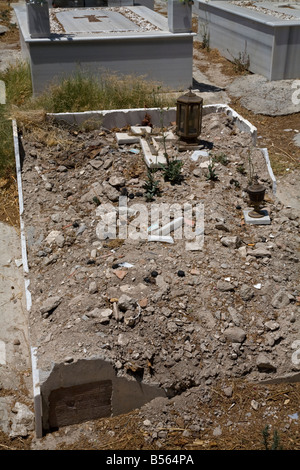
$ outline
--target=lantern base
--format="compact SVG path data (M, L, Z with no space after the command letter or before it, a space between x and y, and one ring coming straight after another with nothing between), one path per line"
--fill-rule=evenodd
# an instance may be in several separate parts
M178 150L180 151L199 150L203 149L204 147L200 140L196 139L192 141L189 141L179 140L178 145Z
M248 213L248 215L249 217L254 218L262 218L266 215L265 214L263 211L259 210L253 210Z

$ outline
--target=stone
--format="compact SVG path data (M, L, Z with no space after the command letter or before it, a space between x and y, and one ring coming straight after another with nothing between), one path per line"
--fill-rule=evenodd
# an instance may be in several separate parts
M125 325L132 327L134 326L138 317L135 312L131 310L127 310L125 314L124 315L124 321Z
M126 181L127 180L123 177L119 176L112 176L109 180L109 184L114 187L121 187L125 185Z
M139 300L139 304L141 308L146 308L148 305L148 298L143 298Z
M241 297L244 301L248 301L252 299L254 295L254 293L253 289L249 286L245 284L244 283L241 287L239 292Z
M93 168L97 170L102 167L103 163L103 161L99 160L91 160L89 163Z
M97 282L93 281L89 284L89 292L90 294L94 294L98 292L98 288L96 283Z
M233 343L241 343L245 340L246 336L246 334L244 330L238 327L229 327L231 328L227 328L224 332L224 335L227 340Z
M9 31L9 28L3 25L0 25L0 35L1 35Z
M114 273L118 278L118 279L123 280L128 273L127 271L121 270L115 270Z
M280 327L280 325L276 322L271 320L264 323L265 330L266 329L268 331L275 331L279 329Z
M216 229L219 230L223 231L228 232L230 231L228 227L227 227L225 223L221 222L218 222L215 226Z
M46 238L45 241L50 245L55 242L55 243L60 245L64 243L64 238L61 232L56 230L54 230L50 232Z
M276 371L276 367L271 360L266 354L262 353L260 353L257 358L256 363L256 365L259 371L264 372L274 372Z
M118 301L118 306L121 311L126 311L136 307L137 305L137 304L136 300L125 294L122 294Z
M266 249L260 248L256 248L258 249L255 249L248 253L252 256L256 256L254 257L260 258L271 257L271 253Z
M216 438L217 437L222 435L222 430L220 426L218 426L214 429L213 434Z
M119 199L119 195L120 197L119 191L114 187L108 184L104 184L103 187L103 192L109 200L113 202L117 202Z
M9 435L12 439L20 436L25 437L29 435L29 431L33 431L34 427L34 414L26 405L19 402L17 402L12 410L13 414L12 420L11 431Z
M233 392L233 390L231 386L227 386L229 387L225 387L223 390L224 393L226 397L230 398L232 396Z
M218 281L217 284L217 289L223 292L225 292L234 291L235 288L231 283L223 281Z
M290 301L290 297L288 295L285 291L280 291L278 292L277 292L273 298L272 297L271 304L272 306L277 309L283 308L289 305Z
M53 297L49 297L42 305L40 309L41 314L46 318L47 317L58 307L61 302L61 297L55 296Z
M50 191L52 191L53 187L53 186L50 182L46 182L45 185L45 190Z
M241 246L242 242L242 240L237 236L229 236L227 237L222 237L221 239L221 243L225 246L231 248L238 248Z
M271 221L269 215L267 211L263 211L264 213L263 217L259 218L254 218L249 216L249 212L251 212L251 210L247 210L243 211L244 215L244 219L246 224L261 225L270 225L271 223Z

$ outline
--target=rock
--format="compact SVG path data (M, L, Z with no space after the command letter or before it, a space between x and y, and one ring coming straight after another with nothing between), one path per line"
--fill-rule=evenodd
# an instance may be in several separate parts
M40 309L41 314L46 318L58 307L61 302L62 299L60 297L56 296L52 297L49 297L43 304Z
M117 189L106 182L106 183L103 184L103 192L109 200L113 202L117 202L119 199L120 194L118 190Z
M252 250L249 254L252 256L259 258L271 257L271 253L267 250L262 248L259 248Z
M226 223L218 222L219 223L215 224L215 228L222 231L228 232L230 231L228 227L224 224ZM237 237L233 237L231 238L235 238ZM230 238L232 237L227 237Z
M122 294L118 301L118 306L120 310L124 312L128 310L136 308L137 304L136 300L130 297L125 294Z
M99 316L97 318L99 319L100 323L104 324L108 323L111 317L112 317L113 311L110 309L101 309L100 312Z
M114 274L119 278L117 279L123 280L128 273L127 271L121 270L116 270L115 272L114 270Z
M135 325L138 318L138 316L135 311L131 310L127 310L125 314L124 315L124 321L125 325L132 327Z
M280 291L275 294L271 301L271 304L274 308L279 309L288 306L290 302L290 298L288 294L284 291Z
M1 35L9 31L9 28L3 25L0 25L0 35Z
M241 297L244 301L248 301L252 299L250 298L253 298L254 294L254 292L251 287L245 284L244 283L241 287L239 292Z
M97 319L100 323L104 324L109 323L110 318L112 317L113 311L113 310L108 308L106 309L95 308L95 309L87 313L87 315L88 317Z
M11 431L9 435L12 438L20 437L24 437L28 436L29 431L34 430L34 413L25 405L19 402L17 402L12 410L14 414L12 420Z
M89 292L90 294L94 294L98 292L98 288L96 283L97 282L93 281L89 284Z
M222 281L218 281L217 284L217 289L221 291L221 292L225 292L234 291L235 288L231 283Z
M45 185L45 190L50 191L52 191L53 187L53 186L50 182L46 182Z
M59 223L61 218L61 215L57 213L56 214L52 214L51 216L51 220L56 223Z
M218 426L214 429L213 434L215 437L223 435L222 434L222 430L220 426Z
M238 327L229 327L231 328L227 328L224 332L224 335L227 340L233 343L241 343L245 340L246 336L246 334L244 330Z
M274 372L276 371L276 367L267 355L263 353L260 353L257 358L256 363L256 365L259 371L264 372Z
M144 297L146 298L143 298L139 300L139 304L141 308L146 308L148 304L148 298Z
M242 240L237 236L229 236L227 237L222 237L221 239L221 243L225 246L231 248L238 248L241 246L242 242Z
M103 189L102 185L98 182L94 183L93 182L91 189L85 194L81 197L80 202L84 203L87 202L92 202L94 197L96 197L100 199L101 201L101 197L103 194Z
M64 243L64 237L62 233L62 232L55 230L49 233L45 240L50 246L52 243L56 243L58 247L63 247Z
M109 184L112 186L117 188L125 186L126 180L124 177L114 176L112 176L109 180Z
M257 401L253 400L251 402L251 406L254 410L258 410L259 406L259 403Z
M103 164L104 163L100 160L92 160L88 163L95 169L98 170Z
M225 387L223 390L224 393L226 397L230 398L232 396L233 392L233 390L231 386L227 386L229 387Z
M265 327L267 331L274 331L280 328L280 325L276 322L271 320L269 321L268 321L264 323L264 327Z

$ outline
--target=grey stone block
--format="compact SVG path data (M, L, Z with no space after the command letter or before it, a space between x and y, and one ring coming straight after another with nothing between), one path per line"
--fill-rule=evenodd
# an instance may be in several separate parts
M254 218L249 216L249 212L251 212L251 210L246 210L244 211L243 211L246 224L261 225L270 225L271 223L271 221L268 212L265 210L261 211L264 212L264 216L261 218Z

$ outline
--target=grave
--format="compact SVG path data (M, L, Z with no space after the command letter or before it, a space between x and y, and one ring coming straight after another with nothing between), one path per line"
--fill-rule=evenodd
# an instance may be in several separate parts
M300 12L299 3L293 2L256 2L246 3L235 1L210 1L196 0L194 10L198 15L198 34L201 41L205 38L211 48L217 48L223 56L232 61L238 61L252 72L262 75L271 81L277 80L298 78L300 74L300 63L297 59L300 54Z
M28 13L26 5L17 5L15 11L20 31L20 39L23 58L30 63L34 95L41 93L50 82L72 75L79 70L96 75L106 72L110 72L128 76L142 76L171 90L184 90L192 84L193 41L194 33L188 28L183 32L171 32L166 18L143 5L112 7L49 8L50 33L46 33L43 37L30 34L28 23Z

